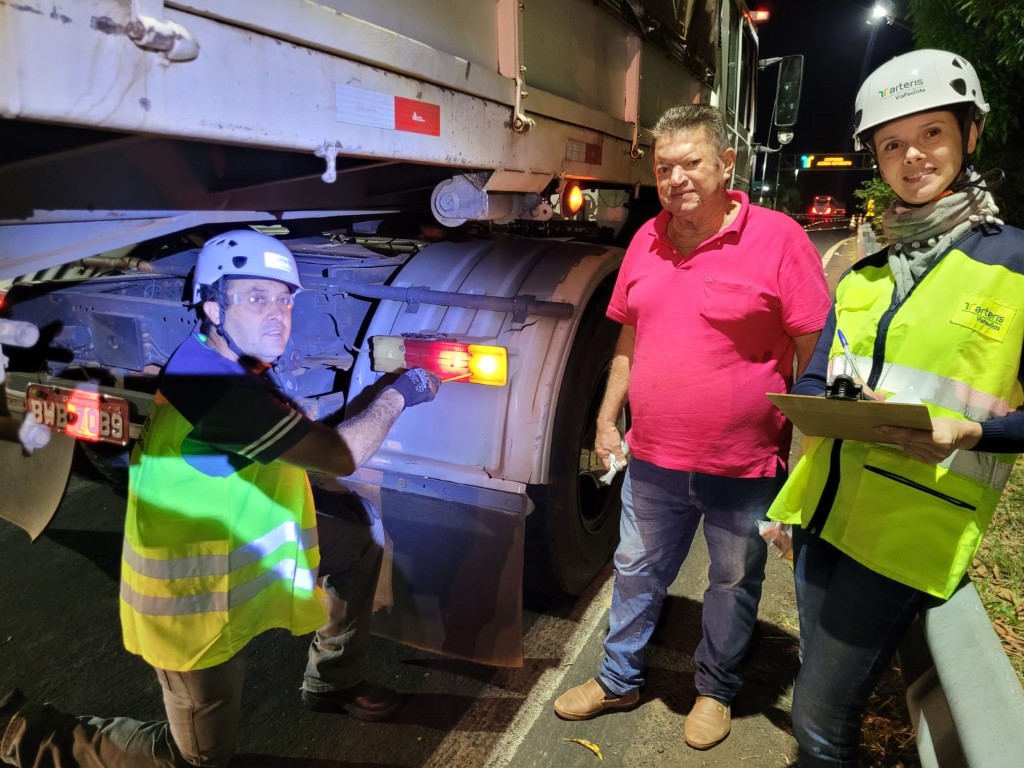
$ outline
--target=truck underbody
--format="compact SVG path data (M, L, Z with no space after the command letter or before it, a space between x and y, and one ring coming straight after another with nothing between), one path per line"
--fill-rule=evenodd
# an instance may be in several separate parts
M116 478L126 470L126 443L137 434L167 357L196 324L186 297L197 248L214 232L251 225L283 236L297 256L305 290L296 299L294 337L277 368L284 391L315 419L352 415L383 380L369 353L373 337L445 339L499 345L509 350L508 386L446 385L433 405L405 413L375 457L351 477L317 481L360 491L380 507L395 548L389 577L392 608L378 614L377 630L410 644L495 664L521 664L520 622L523 581L579 593L607 561L617 538L619 484L600 485L593 425L619 328L603 316L626 237L650 211L647 125L669 105L707 101L724 88L721 50L740 50L723 37L742 3L572 0L529 7L513 1L439 0L394 5L363 0L253 4L234 0L89 0L75 2L0 4L0 279L19 278L6 297L2 316L39 326L41 343L10 355L4 401L13 417L42 405L28 394L88 388L128 404L130 425L124 439L82 444L92 460ZM590 190L580 213L569 215L559 194L573 181ZM5 462L37 462L21 476L41 477L40 458L0 444Z

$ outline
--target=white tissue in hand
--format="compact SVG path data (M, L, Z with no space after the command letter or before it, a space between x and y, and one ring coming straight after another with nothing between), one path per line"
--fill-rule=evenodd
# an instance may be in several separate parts
M610 485L618 471L622 471L628 463L629 455L629 447L623 439L620 445L625 460L620 463L614 454L609 454L610 469L603 475L599 477L599 482L604 485Z

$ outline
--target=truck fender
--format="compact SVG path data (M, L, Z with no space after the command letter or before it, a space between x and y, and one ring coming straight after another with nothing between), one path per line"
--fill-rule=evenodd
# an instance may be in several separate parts
M506 297L527 294L543 300L565 302L575 307L569 319L533 318L517 323L511 313L430 305L409 306L406 302L382 301L370 321L366 336L436 335L508 347L510 380L505 388L455 382L444 385L433 403L404 412L368 466L523 494L528 485L548 482L555 402L566 373L566 365L588 302L602 283L617 270L622 258L622 249L597 245L505 237L464 243L436 243L422 250L401 269L392 286L429 286L437 290ZM381 375L371 370L372 357L365 351L356 358L350 395L376 383Z

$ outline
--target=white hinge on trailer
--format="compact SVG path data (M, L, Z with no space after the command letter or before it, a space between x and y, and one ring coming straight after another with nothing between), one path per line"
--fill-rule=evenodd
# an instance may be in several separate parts
M337 179L337 165L336 163L338 151L337 145L325 140L320 148L314 150L314 155L325 160L326 166L325 172L321 176L322 181L329 184L333 184Z
M518 133L527 133L534 127L535 121L527 116L523 107L523 102L528 96L525 74L527 69L522 60L521 39L522 14L525 10L525 4L519 0L499 0L498 17L498 58L499 72L504 76L514 79L515 85L511 123L511 128Z
M139 48L162 53L168 61L177 62L190 61L198 57L199 45L188 30L178 23L163 18L163 0L131 0L131 19L126 28L127 35Z

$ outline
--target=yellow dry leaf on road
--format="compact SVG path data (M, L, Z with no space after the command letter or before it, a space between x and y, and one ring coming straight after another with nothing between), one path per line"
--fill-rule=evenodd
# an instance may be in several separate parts
M603 762L603 756L598 745L588 740L576 738L563 738L564 741L575 743L580 745L590 750Z

